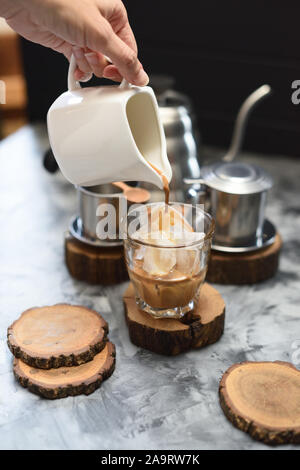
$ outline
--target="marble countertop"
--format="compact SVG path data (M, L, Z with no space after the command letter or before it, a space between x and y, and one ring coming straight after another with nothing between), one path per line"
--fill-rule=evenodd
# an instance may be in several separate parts
M223 373L233 363L243 361L279 360L292 362L300 369L300 208L299 197L300 161L292 158L257 155L242 153L241 160L259 163L274 176L275 186L270 197L267 214L279 230L284 242L279 271L274 279L252 286L217 286L226 301L227 309L224 335L219 342L200 350L191 351L176 357L164 357L136 347L130 342L123 315L122 294L128 283L108 288L93 286L72 280L64 264L63 239L71 215L76 212L75 189L58 173L53 175L46 172L42 165L43 152L49 145L44 128L27 126L0 143L0 221L0 449L264 449L268 448L232 426L223 415L218 398L218 383ZM80 304L98 310L109 323L110 337L117 347L117 363L115 373L94 394L50 401L31 394L15 381L12 371L12 357L6 345L6 329L25 309L60 302ZM215 155L215 151L209 150L206 156Z

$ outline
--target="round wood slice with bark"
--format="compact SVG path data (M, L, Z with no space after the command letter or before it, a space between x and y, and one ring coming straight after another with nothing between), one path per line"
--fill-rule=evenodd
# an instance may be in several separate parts
M136 304L134 289L132 284L130 284L123 297L126 319L131 341L138 346L160 354L169 355L175 355L194 348L200 348L218 341L222 334L224 329L225 309L225 303L219 292L209 284L205 283L202 287L198 304L197 309L190 314L186 315L183 319L157 319L142 311Z
M245 362L233 365L224 374L220 382L219 390L220 404L227 418L239 429L250 434L251 437L270 445L289 444L300 444L300 371L291 364L286 362L276 361L274 362Z
M96 354L92 360L86 363L77 366L69 367L62 367L55 369L49 369L47 370L35 368L26 364L19 359L14 358L14 375L22 386L29 389L32 392L49 399L63 398L69 396L73 396L81 394L90 394L100 387L101 383L113 373L115 365L115 347L111 342L107 342L104 348L100 353Z
M234 285L253 284L264 281L274 276L278 269L280 252L282 245L282 240L278 233L273 244L265 248L253 252L243 253L223 253L213 250L211 252L206 279L210 282L221 284L230 284Z
M92 284L115 285L128 279L128 275L125 263L123 246L111 247L96 247L80 242L68 234L65 238L65 258L66 264L70 273L75 279Z
M95 311L82 306L63 304L57 304L52 306L38 307L27 310L8 328L7 335L8 346L15 357L19 358L28 365L39 368L46 369L78 365L89 361L104 348L107 341L108 326L105 320Z

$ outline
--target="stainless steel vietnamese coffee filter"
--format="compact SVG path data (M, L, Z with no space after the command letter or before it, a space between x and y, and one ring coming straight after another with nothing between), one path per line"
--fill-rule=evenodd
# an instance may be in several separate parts
M271 177L262 169L254 165L237 162L228 163L220 162L213 165L202 168L202 175L203 183L208 189L208 199L207 203L208 209L215 219L216 225L214 243L223 246L241 247L255 244L256 240L262 236L262 231L263 227L267 194L273 183Z
M103 185L98 185L86 188L78 186L76 187L78 200L78 214L71 220L70 227L70 232L74 237L83 242L91 245L104 247L107 246L117 246L122 245L120 221L120 212L127 211L130 205L119 188L111 184L105 184ZM115 223L111 225L104 226L101 223L107 215L107 210L112 210L115 215L114 219Z
M213 244L219 247L235 247L244 248L263 246L261 239L263 232L264 216L268 190L272 187L273 182L271 177L261 168L257 166L245 163L237 162L219 162L212 165L202 167L202 178L196 181L202 186L202 202L204 202L206 210L212 214L215 219L216 224L215 235Z

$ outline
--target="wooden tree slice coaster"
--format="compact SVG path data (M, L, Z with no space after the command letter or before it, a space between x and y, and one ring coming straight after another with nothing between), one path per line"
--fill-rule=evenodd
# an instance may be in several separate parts
M128 275L125 263L123 246L111 247L95 247L81 242L68 234L65 238L65 258L66 264L70 273L75 279L92 284L115 285L128 279Z
M263 249L257 251L245 253L223 253L212 250L211 254L206 278L209 282L223 284L234 284L238 285L259 283L272 277L276 274L278 268L280 251L282 246L282 240L278 233L273 244Z
M237 427L243 431L248 433L255 439L271 445L288 444L300 444L300 371L291 364L286 362L276 361L274 362L246 362L233 365L226 371L221 380L219 390L219 394L221 406L227 418Z
M23 387L27 388L32 392L50 399L62 398L82 394L88 395L100 387L101 383L113 373L115 365L115 347L112 343L107 342L104 348L100 353L96 354L90 362L72 367L61 367L57 369L52 369L46 370L34 368L26 364L19 359L14 359L14 373L16 378Z
M142 311L136 304L134 289L132 284L130 284L123 297L126 319L131 341L138 346L160 354L169 355L175 355L193 348L201 348L209 344L216 342L221 336L224 330L225 308L225 303L218 291L206 283L202 287L198 304L197 310L183 320L171 319L157 319Z
M16 358L20 358L28 365L44 369L57 368L63 366L72 366L81 364L89 361L104 348L107 340L108 326L106 322L96 311L80 306L65 304L57 304L57 305L34 308L25 311L8 329L7 335L9 348Z

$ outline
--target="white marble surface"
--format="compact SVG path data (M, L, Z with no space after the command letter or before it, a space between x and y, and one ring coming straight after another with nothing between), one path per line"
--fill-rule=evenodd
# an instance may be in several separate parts
M130 344L124 320L121 295L127 284L111 288L104 288L74 281L68 274L63 257L63 234L76 207L75 191L60 174L50 175L42 168L42 154L48 143L42 128L26 127L0 144L0 241L0 449L259 449L268 448L232 426L223 415L218 402L218 382L223 372L233 363L246 360L277 360L290 361L300 368L300 243L299 196L300 162L294 159L243 154L242 159L259 163L273 174L276 182L268 208L268 216L279 228L284 241L280 270L274 279L251 287L218 286L227 304L225 333L220 341L202 350L194 351L172 358L157 355ZM28 392L15 381L12 372L12 357L6 345L6 328L28 307L57 303L62 301L85 305L99 311L109 323L111 340L117 345L117 366L114 374L101 388L91 395L52 401L45 400Z

